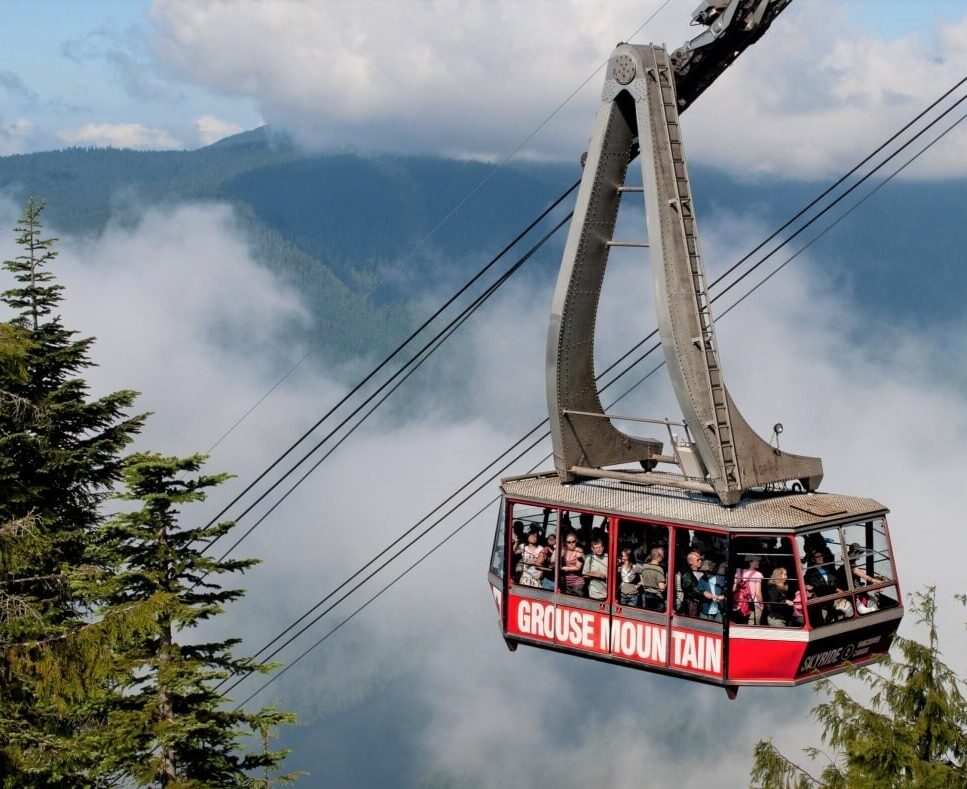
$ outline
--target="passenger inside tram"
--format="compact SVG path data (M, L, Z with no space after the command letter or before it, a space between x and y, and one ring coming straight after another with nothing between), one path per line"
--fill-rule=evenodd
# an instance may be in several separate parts
M727 571L725 560L728 554L728 543L725 535L680 527L675 532L676 550L674 600L674 610L677 615L719 621L724 619L725 588Z
M665 560L668 537L667 527L625 519L618 519L618 559L616 563L615 590L618 599L624 599L623 605L661 612L665 611L666 577ZM629 565L625 563L624 556L628 556Z
M521 563L520 583L523 585L538 588L542 587L542 581L544 574L548 568L546 564L547 552L545 547L540 544L540 538L538 527L532 525L526 535L524 544L521 550Z
M699 589L705 598L702 602L700 612L701 618L713 621L722 622L725 599L725 591L727 568L726 562L716 562L710 559L705 559L701 567L702 576L699 581Z
M835 570L835 562L831 551L825 545L813 549L804 576L807 595L807 599L828 597L836 594L845 591L845 583L840 581ZM832 600L822 602L812 603L807 607L811 627L817 627L832 621L838 616Z
M662 612L666 611L666 571L664 566L665 552L664 547L656 547L651 550L647 564L641 565L640 574L640 584L642 591L642 606L647 610Z
M732 620L739 624L758 624L762 621L763 601L762 584L764 577L759 568L763 558L757 554L748 554L743 557L745 566L737 571L733 584L733 607Z
M870 572L860 564L860 560L872 556L872 552L865 549L858 543L853 542L848 548L848 559L852 584L854 588L860 592L856 599L856 610L860 615L872 613L879 609L880 597L877 593L867 593L862 591L863 587L878 583L886 582L886 578Z
M572 530L564 531L565 537L565 544L561 556L562 591L572 595L584 596L586 583L582 573L584 562L584 552L578 544L577 534Z
M618 567L619 579L619 598L621 606L630 606L639 607L641 590L640 571L640 566L633 561L633 548L625 547L621 549Z
M543 573L542 584L542 588L548 591L554 591L555 585L555 568L558 563L557 536L554 532L548 533L545 540L546 544L547 554L545 561L547 566Z
M698 550L693 548L688 551L685 557L686 567L676 574L678 585L677 589L679 593L676 603L676 612L683 615L698 618L703 603L707 599L704 592L700 589L699 584L703 576L701 571L702 557Z
M773 569L766 588L764 610L766 624L775 627L787 627L794 626L793 615L794 603L788 581L788 569L780 566ZM801 627L802 622L794 624Z
M602 536L596 535L591 538L591 553L585 556L582 570L582 574L587 580L588 595L591 599L600 600L606 600L608 595L608 557L606 551L605 541Z

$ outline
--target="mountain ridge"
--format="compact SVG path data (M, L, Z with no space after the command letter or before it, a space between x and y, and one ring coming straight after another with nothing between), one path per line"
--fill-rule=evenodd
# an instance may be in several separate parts
M337 358L386 350L416 321L427 293L456 288L580 175L578 163L515 163L505 166L427 156L344 153L313 154L300 150L286 135L261 126L192 151L142 151L76 148L0 157L0 189L20 201L31 195L48 200L48 222L60 233L95 236L111 221L148 207L191 201L224 201L234 207L257 259L301 291L317 321L315 340ZM826 276L857 293L861 308L917 323L932 320L937 313L960 315L963 311L959 295L967 286L967 270L957 264L962 246L956 229L967 223L967 179L936 182L896 181L814 247L812 255ZM824 188L816 182L742 181L701 165L691 166L700 224L711 216L748 215L775 228ZM563 245L562 232L530 264L551 278ZM931 261L931 276L923 276L920 263Z

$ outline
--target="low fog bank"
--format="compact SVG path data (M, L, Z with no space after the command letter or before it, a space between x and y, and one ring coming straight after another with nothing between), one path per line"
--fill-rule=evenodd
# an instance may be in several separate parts
M309 783L339 786L397 778L404 784L453 780L481 785L637 785L667 781L683 787L743 784L755 739L771 736L789 752L816 735L806 716L813 700L808 690L745 690L731 703L720 690L525 648L510 655L498 635L495 609L484 578L494 524L493 507L256 700L299 712L302 724L281 739L298 747L289 766L312 770ZM967 548L954 495L967 461L957 450L967 436L967 412L962 391L939 377L941 329L886 335L855 322L855 305L818 274L805 256L718 325L724 367L735 402L761 434L783 421L782 448L824 457L825 489L872 496L889 505L900 579L906 591L937 584L945 653L964 671L963 611L950 598L965 590L958 576L941 572L937 555L960 556ZM341 448L251 536L239 552L265 560L241 582L250 591L209 633L241 635L244 651L254 651L543 418L544 333L552 281L511 283L439 358L461 371L461 386L425 386L415 407L381 412ZM206 449L311 348L290 339L310 320L296 293L278 284L254 261L226 207L189 205L166 211L148 211L137 223L111 227L95 240L62 239L56 271L67 290L63 313L68 326L98 337L90 380L95 393L123 387L141 390L140 408L155 412L138 447L182 454ZM212 513L344 392L349 378L307 361L215 450L210 468L240 475L191 518ZM596 351L600 368L653 327L650 271L626 257L616 257L605 283ZM677 418L678 412L663 371L620 405L620 412ZM711 275L745 251L710 218L704 238ZM433 534L441 538L496 493L491 483ZM328 630L322 623L280 656L289 660ZM544 444L510 470L525 471L549 450ZM456 418L447 404L461 398L474 418ZM0 204L0 226L11 226L16 209ZM249 681L232 694L240 700L258 685ZM0 240L4 259L14 253L8 234ZM918 631L910 616L902 628L910 636ZM748 238L765 235L750 221Z

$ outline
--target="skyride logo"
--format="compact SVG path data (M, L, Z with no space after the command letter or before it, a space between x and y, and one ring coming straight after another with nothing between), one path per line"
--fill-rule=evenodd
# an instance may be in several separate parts
M831 669L847 661L854 662L861 659L866 659L872 654L883 653L887 651L892 640L892 635L863 633L864 637L857 640L855 634L832 644L828 641L821 642L806 654L799 668L799 674L815 672Z
M668 665L677 669L714 676L722 676L722 637L674 628L671 632L671 648L670 661L668 647L669 633L667 628L650 623L617 618L611 623L607 614L572 608L511 595L509 599L508 624L509 633L603 655L612 655L633 661L661 667Z

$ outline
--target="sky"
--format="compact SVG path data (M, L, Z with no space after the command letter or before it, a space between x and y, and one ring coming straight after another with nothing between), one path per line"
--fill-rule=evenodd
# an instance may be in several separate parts
M405 4L386 2L199 2L192 0L69 2L6 2L0 44L0 155L77 145L162 149L193 148L265 122L285 130L311 149L433 153L498 161L509 157L571 159L580 153L599 90L598 70L617 41L664 41L672 49L698 32L687 25L695 0L673 0L632 38L660 4L659 0L616 0L610 3L443 0ZM911 115L941 85L952 84L967 64L967 13L962 0L799 0L785 11L767 37L735 64L694 110L696 129L688 140L693 158L741 173L821 178L839 167L873 136ZM951 153L930 175L961 173L967 165L961 136L947 145ZM727 137L716 128L725 116L730 120ZM559 112L554 110L587 81Z
M501 160L642 22L656 2L572 3L449 2L397 3L206 3L171 0L153 3L6 3L0 43L0 154L77 144L189 149L267 121L319 150L396 150ZM300 726L282 740L299 744L292 765L315 770L304 785L376 785L379 776L472 778L478 785L637 786L665 782L686 788L743 784L755 739L771 736L791 755L815 738L809 691L745 690L731 703L721 691L524 648L512 655L503 648L483 570L493 534L488 512L259 699L299 713ZM967 554L960 501L936 491L957 490L967 471L967 397L941 373L966 350L963 314L941 326L897 328L890 355L859 321L853 293L836 290L808 254L717 326L731 393L752 425L784 424L783 447L824 458L827 488L877 497L889 506L901 581L907 591L937 583L946 653L960 673L967 671L963 615L951 595L964 591L958 573L937 573L939 558ZM57 272L67 288L65 322L97 340L90 378L95 393L130 387L141 391L140 407L154 413L138 446L181 454L206 449L308 350L290 339L310 318L298 294L280 284L254 259L229 205L185 203L112 223L96 238L61 237ZM378 416L246 543L243 553L264 559L242 582L250 593L213 627L245 639L241 649L252 651L510 444L543 416L543 355L550 282L512 284L465 332L447 359L465 370L474 418L440 417L452 392L436 391L412 413ZM962 2L798 0L788 14L687 116L688 143L697 160L743 175L821 178L867 150L967 68L967 9ZM236 473L225 495L237 489L340 395L369 359L337 372L305 364L212 453L211 469ZM610 359L654 325L645 271L617 257L607 277L596 348ZM596 77L521 153L532 158L568 158L583 149L599 89ZM702 218L703 243L709 260L735 260L770 229L735 205ZM963 177L967 159L961 137L924 158L918 178ZM627 412L675 416L671 388L660 374L623 407ZM653 30L655 38L680 43L695 0L674 0ZM0 227L10 227L18 208L0 195ZM541 458L546 446L521 462L520 471ZM200 520L225 498L189 514ZM0 255L11 257L9 234L2 235Z

